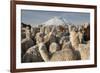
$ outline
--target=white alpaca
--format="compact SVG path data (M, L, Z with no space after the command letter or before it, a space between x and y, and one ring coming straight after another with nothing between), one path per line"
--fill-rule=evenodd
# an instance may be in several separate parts
M90 42L86 43L88 44L80 44L79 47L79 51L81 55L81 59L84 60L86 60L90 58Z
M69 49L58 51L54 53L53 53L51 56L47 50L46 46L42 43L40 43L39 46L39 51L44 61L66 61L75 60L76 58L73 52L73 50Z
M74 57L76 60L80 60L81 58L80 52L79 51L74 49L72 46L71 42L67 42L62 45L62 50L71 49L73 51Z

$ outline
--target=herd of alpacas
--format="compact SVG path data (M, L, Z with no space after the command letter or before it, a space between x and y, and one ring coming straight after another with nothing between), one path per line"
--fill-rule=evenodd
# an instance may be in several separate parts
M60 26L52 25L46 26L40 25L37 27L33 27L29 25L22 23L21 24L21 61L22 63L39 62L57 61L63 61L80 60L85 60L89 59L90 55L90 24L76 25L78 26L74 25L58 25Z

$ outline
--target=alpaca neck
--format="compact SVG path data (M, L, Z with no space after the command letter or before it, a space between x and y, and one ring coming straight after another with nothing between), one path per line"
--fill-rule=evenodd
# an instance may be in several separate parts
M25 34L26 32L26 38L29 39L31 38L31 33L29 29L26 29Z
M44 45L40 45L39 47L39 51L41 56L44 61L49 61L50 60L49 57L49 52L48 52L46 47ZM42 47L41 48L41 46L42 46Z

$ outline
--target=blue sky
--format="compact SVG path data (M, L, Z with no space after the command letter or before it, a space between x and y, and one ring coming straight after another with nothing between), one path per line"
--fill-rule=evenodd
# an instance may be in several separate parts
M82 24L88 22L90 22L90 13L84 13L80 12L82 13L76 12L68 12L54 11L47 11L33 10L21 10L21 22L23 22L27 24L31 24L34 25L43 23L52 18L56 16L59 17L66 19L67 21L72 23L75 24L79 24L77 25Z

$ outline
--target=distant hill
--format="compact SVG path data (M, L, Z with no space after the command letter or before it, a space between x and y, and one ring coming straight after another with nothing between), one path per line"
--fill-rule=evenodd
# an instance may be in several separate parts
M43 23L44 26L53 25L57 25L55 26L62 25L67 25L72 24L66 20L66 19L58 17L54 17L49 20Z

